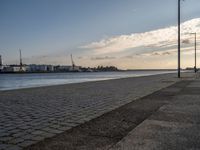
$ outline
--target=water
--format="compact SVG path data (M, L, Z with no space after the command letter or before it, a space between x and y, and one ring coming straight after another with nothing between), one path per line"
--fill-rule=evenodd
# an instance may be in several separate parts
M91 81L95 81L113 79L124 78L129 77L146 76L158 74L171 73L175 72L173 71L126 71L124 72L101 72L81 73L45 73L25 74L0 74L0 90L8 90L25 88L36 87L65 84L74 83L78 83Z

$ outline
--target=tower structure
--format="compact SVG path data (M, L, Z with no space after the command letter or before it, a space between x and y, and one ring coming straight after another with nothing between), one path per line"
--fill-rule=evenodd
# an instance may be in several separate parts
M21 49L19 49L20 57L20 71L23 71L22 66L23 68L22 58Z
M74 71L75 65L75 64L73 60L72 54L71 53L71 57L72 67Z
M3 64L2 60L2 56L0 54L0 66L4 65Z

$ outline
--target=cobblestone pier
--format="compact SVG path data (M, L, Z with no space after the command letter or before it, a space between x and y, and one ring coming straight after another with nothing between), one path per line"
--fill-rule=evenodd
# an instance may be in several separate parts
M136 99L144 96L175 83L178 80L175 74L166 74L164 75L159 75L143 77L119 79L84 83L43 87L25 89L5 91L0 91L0 150L19 150L36 143L44 139L52 137L83 123L100 116L105 113L115 109Z

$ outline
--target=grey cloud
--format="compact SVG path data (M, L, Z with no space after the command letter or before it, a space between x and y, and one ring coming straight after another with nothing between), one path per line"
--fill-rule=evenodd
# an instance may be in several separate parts
M182 43L185 44L190 44L191 43L189 39L184 39L186 40L182 40Z
M159 52L161 53L155 52L150 55L155 56L162 56L171 55L173 53L168 51L166 52Z
M129 55L122 58L132 59L135 58L131 55Z
M154 56L160 56L161 54L156 52L151 54Z
M173 53L171 52L164 52L163 55L171 55Z
M92 57L91 60L105 60L116 59L116 57L104 56L102 57Z

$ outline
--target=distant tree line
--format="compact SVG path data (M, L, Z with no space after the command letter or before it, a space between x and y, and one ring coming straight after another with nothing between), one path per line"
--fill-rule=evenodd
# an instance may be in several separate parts
M87 67L81 67L80 69L84 72L102 72L115 71L119 71L119 69L117 67L113 66L104 66L106 67L102 66L97 66L99 67L89 68L91 67L85 68Z

